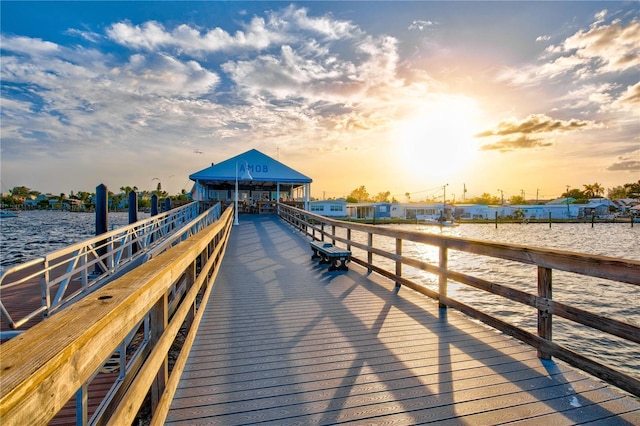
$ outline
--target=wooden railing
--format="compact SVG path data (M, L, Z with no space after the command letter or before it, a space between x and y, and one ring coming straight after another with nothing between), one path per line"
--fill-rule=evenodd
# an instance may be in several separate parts
M366 259L353 256L352 261L393 280L397 286L403 285L437 300L441 308L452 307L536 348L540 358L547 359L555 357L635 395L640 397L640 382L637 378L594 360L553 341L553 316L561 317L622 339L633 345L640 344L640 327L629 322L606 317L600 314L552 300L552 270L563 271L640 286L640 262L557 250L533 248L526 246L471 240L399 229L339 221L280 204L278 208L278 215L312 239L327 240L350 250L355 247L367 255ZM534 292L529 292L452 270L448 267L450 250L464 253L508 260L537 266L537 284L533 283ZM467 304L447 296L448 286L451 281L463 284L534 308L537 312L537 334L530 332L485 312L480 307ZM438 265L403 255L403 241L410 241L417 244L437 247L439 252ZM403 264L438 276L438 290L434 291L424 285L403 277L402 272ZM395 239L395 249L392 253L375 245L379 236ZM354 231L361 235L360 241L364 240L362 234L366 235L366 243L359 242L351 236ZM387 261L374 263L374 255ZM590 345L586 340L581 345Z
M151 394L153 424L161 424L165 418L225 251L232 222L233 209L227 209L218 221L191 237L183 244L178 245L151 259L142 265L0 346L0 425L46 424L75 396L78 424L131 424L147 394ZM103 403L91 414L87 408L89 383L112 361L115 353L119 372L118 377ZM168 353L181 328L186 335L182 348L170 371Z

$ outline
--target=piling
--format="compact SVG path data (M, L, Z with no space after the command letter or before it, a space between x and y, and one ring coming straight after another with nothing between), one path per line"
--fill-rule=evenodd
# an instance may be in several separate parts
M128 214L129 224L132 224L138 221L138 199L136 191L131 191L128 196ZM134 242L132 246L132 253L138 253L138 242Z
M138 205L138 200L136 191L131 191L128 195L128 212L129 224L132 224L138 221L137 213Z
M96 236L106 233L108 229L108 190L105 184L101 184L96 187L95 210L95 228ZM102 240L98 245L97 252L98 256L102 257L102 256L106 255L106 248ZM98 275L102 274L102 269L98 263L96 263L94 273Z
M151 207L150 214L151 216L155 216L158 215L158 196L155 194L154 193L151 197Z

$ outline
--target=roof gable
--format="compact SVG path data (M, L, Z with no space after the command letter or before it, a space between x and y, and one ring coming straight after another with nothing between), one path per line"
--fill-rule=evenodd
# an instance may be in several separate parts
M243 153L190 175L189 178L195 181L234 181L236 177L241 178L247 169L249 173L254 181L265 181L299 183L311 183L312 179L300 173L278 161L266 155L255 149Z

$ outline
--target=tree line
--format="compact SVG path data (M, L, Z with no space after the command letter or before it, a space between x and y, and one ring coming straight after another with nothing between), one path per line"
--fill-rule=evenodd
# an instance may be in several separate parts
M605 190L603 186L598 183L582 185L582 189L578 188L568 188L559 198L573 198L575 203L586 203L590 199L596 198L604 196ZM362 185L352 190L349 195L344 197L345 201L351 203L376 202L388 202L395 203L399 201L391 196L390 191L381 192L375 195L369 194L365 186ZM483 193L482 195L466 199L464 203L475 204L496 205L505 202L516 205L525 204L530 204L532 200L526 200L523 195L514 195L505 200L498 196L487 193ZM614 200L629 198L640 199L640 180L634 183L626 183L622 185L607 189L607 199ZM421 202L432 203L443 202L442 197L431 196L418 201ZM407 202L411 202L411 193L408 192L404 194Z
M159 181L155 190L142 190L141 192L137 186L123 186L119 188L121 192L119 194L108 190L108 197L112 206L117 206L128 199L128 194L133 191L138 192L138 208L150 208L151 204L151 196L156 195L159 200L169 198L172 200L185 202L189 200L186 190L182 189L181 193L176 195L170 195L162 189L161 183ZM69 196L65 193L61 193L57 195L47 194L38 201L38 208L49 208L49 199L56 199L59 203L63 204L68 200L75 200L83 205L86 209L90 209L94 206L95 192L77 191L79 192L70 191ZM16 186L10 190L8 194L3 195L1 201L3 207L13 207L23 205L25 200L30 199L36 199L43 194L38 191L25 186Z

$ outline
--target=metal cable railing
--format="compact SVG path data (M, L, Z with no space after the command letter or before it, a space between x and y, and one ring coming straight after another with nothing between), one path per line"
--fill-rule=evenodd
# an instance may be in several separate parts
M198 232L217 220L221 213L221 207L218 203L203 213L198 215L199 204L194 202L184 206L114 230L10 268L0 276L0 312L2 320L13 330L18 330L40 315L46 317L81 298L146 261ZM2 331L0 335L3 339L10 338L21 331ZM10 298L21 298L21 304L9 303ZM16 312L9 312L9 306ZM20 305L20 310L13 308Z

